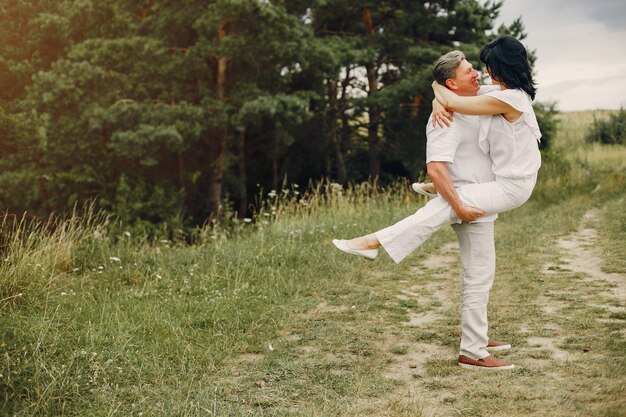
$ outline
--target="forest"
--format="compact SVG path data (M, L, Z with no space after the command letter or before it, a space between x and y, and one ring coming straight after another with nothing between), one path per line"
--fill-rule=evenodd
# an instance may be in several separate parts
M259 201L296 185L303 189L323 179L343 186L369 181L376 186L388 184L400 178L416 179L424 175L425 126L431 110L432 64L441 54L460 48L476 68L481 68L476 56L481 46L502 33L525 39L521 18L507 26L493 27L502 2L466 0L416 1L274 0L114 0L103 2L92 0L0 0L0 207L10 214L43 218L92 202L127 225L196 227L228 217L248 217L258 211ZM546 145L554 132L555 103L536 104Z

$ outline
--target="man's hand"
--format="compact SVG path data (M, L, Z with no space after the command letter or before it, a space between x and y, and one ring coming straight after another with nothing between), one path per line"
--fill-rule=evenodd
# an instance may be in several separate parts
M471 222L476 221L477 218L486 214L485 212L476 208L467 206L462 206L455 211L458 217L463 221L467 222Z
M449 112L437 99L434 99L432 103L432 119L433 127L436 127L437 123L442 128L445 126L450 126L450 124L453 120L453 112Z

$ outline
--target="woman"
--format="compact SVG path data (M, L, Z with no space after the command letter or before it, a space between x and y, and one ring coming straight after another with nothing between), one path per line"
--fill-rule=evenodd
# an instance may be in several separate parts
M433 88L437 100L446 108L452 111L470 115L480 115L480 128L479 145L482 150L490 155L496 180L488 183L466 185L459 188L458 193L464 204L489 214L500 213L520 206L527 201L533 190L541 163L541 158L537 143L541 135L532 106L535 89L525 47L516 39L509 37L500 37L482 48L480 57L493 81L500 89L478 96L458 96L434 81ZM459 219L448 203L442 198L435 198L411 216L386 229L351 240L332 240L336 247L345 252L373 259L378 255L378 247L383 246L397 264L445 224L460 223ZM434 114L432 118L437 119L442 115Z

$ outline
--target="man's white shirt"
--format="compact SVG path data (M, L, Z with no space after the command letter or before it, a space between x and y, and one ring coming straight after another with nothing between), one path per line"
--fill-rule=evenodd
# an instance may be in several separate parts
M491 158L481 150L478 143L479 139L479 116L471 116L455 113L450 127L432 126L432 114L428 122L426 131L427 137L426 162L447 162L447 167L456 188L467 184L491 182L495 180ZM476 222L488 222L493 221L497 218L497 214L479 217ZM487 88L481 87L479 94L484 94L486 90L493 90L492 85Z

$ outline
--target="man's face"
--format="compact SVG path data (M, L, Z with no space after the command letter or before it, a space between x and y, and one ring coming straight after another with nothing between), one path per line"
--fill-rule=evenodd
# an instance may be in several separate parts
M462 60L460 65L456 69L454 79L448 79L446 83L449 89L462 96L476 96L480 87L478 80L478 73L467 60Z

